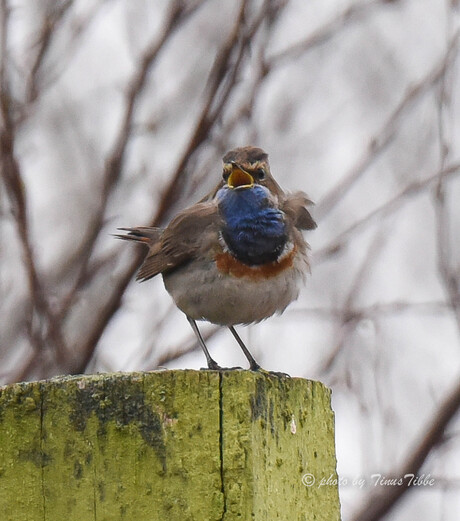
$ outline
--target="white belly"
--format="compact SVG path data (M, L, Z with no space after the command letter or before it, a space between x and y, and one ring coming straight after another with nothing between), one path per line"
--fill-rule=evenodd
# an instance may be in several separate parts
M185 314L196 320L206 320L212 323L226 326L258 322L276 313L280 313L293 301L298 297L300 286L303 281L305 273L309 269L306 256L302 254L297 254L291 267L267 279L243 277L237 277L221 273L217 268L215 262L199 262L195 261L163 277L166 289L170 293L176 304Z

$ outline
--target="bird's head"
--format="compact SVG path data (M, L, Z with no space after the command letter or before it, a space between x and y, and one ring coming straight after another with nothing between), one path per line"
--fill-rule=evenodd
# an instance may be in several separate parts
M254 147L242 147L229 151L223 158L223 177L224 185L233 190L243 190L251 188L257 185L265 186L273 195L280 195L283 191L273 178L271 174L268 160L268 156L262 149Z

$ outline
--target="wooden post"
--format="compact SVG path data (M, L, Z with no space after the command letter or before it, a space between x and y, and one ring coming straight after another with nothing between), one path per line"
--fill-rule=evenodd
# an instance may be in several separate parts
M0 518L5 521L163 521L188 520L193 521L340 520L340 511L337 487L330 483L320 486L322 480L335 480L334 421L330 405L330 391L320 383L296 378L278 378L248 371L215 372L187 370L69 377L61 377L46 381L10 385L0 388Z

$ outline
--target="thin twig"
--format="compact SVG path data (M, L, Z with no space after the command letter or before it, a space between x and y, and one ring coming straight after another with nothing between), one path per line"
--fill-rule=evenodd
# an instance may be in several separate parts
M318 202L315 208L315 215L317 219L321 220L332 210L345 195L368 170L378 157L384 152L394 139L398 129L405 120L408 110L416 105L422 96L431 90L434 85L442 78L452 59L458 38L458 33L440 62L426 75L418 82L409 88L377 133L370 141L367 149L357 162L336 186Z
M353 521L377 521L390 511L410 488L410 477L418 474L427 457L437 445L443 441L446 428L460 408L460 385L457 385L447 396L425 430L426 434L410 453L400 470L391 474L402 478L401 486L384 487L376 494L371 495L355 517ZM448 157L449 148L443 123L443 118L446 101L449 97L447 93L446 78L449 68L446 68L441 79L440 99L438 109L438 122L440 149L440 165L438 174L432 177L429 186L436 183L434 200L436 215L436 227L438 262L438 267L448 299L448 304L456 318L460 334L460 294L457 274L453 271L450 265L450 259L449 230L450 222L445 203L445 184L449 175L453 170L446 166ZM456 58L458 36L458 32L449 44L449 52ZM449 60L450 66L455 60Z
M343 305L340 322L337 326L336 331L336 335L335 347L322 364L319 370L320 373L324 373L330 370L335 362L339 354L343 349L351 335L355 330L360 318L353 310L355 302L368 278L371 269L387 241L389 236L385 228L381 228L376 234L370 244L362 262L353 280Z
M448 210L445 175L441 175L434 191L434 205L436 221L436 237L438 270L448 302L456 321L458 331L460 335L460 293L459 272L460 266L454 266L450 234L452 226L451 215ZM448 160L451 147L445 126L451 110L451 103L453 87L452 80L448 83L447 70L440 85L438 108L438 125L441 171Z
M358 513L353 517L353 521L378 521L391 510L406 492L414 489L409 484L410 478L419 475L419 472L428 456L437 445L443 441L443 437L446 429L460 408L460 385L457 385L448 395L438 408L432 419L427 423L425 428L421 432L425 433L419 442L413 448L402 467L392 472L388 473L388 475L396 476L402 480L402 484L392 486L380 487L377 493L372 494L360 509Z
M182 180L189 175L187 167L191 161L192 154L200 147L207 138L210 129L223 109L223 103L219 109L213 110L219 88L227 78L227 72L230 67L230 60L239 41L247 3L243 1L240 6L237 18L229 35L217 54L207 80L205 97L202 110L193 131L186 148L180 158L169 183L163 195L155 216L153 222L158 225L168 214L181 195L180 187ZM233 68L233 75L241 63L240 58ZM227 83L227 92L234 84L235 77L232 83Z
M200 350L199 344L197 342L195 337L190 336L188 340L175 347L170 348L162 355L157 358L154 365L149 365L144 369L148 371L156 369L177 360L186 355ZM219 332L221 328L217 326L214 326L201 335L206 343L209 340Z
M350 240L356 233L360 232L378 219L383 219L400 208L407 199L419 195L432 188L439 180L441 175L446 180L456 177L460 171L460 162L451 164L441 171L439 171L424 179L415 181L406 186L402 191L391 199L372 211L340 233L340 236L333 240L327 245L316 252L314 258L314 263L320 263L335 255L349 244Z
M385 303L377 303L372 305L359 307L353 305L348 311L349 315L357 320L372 319L372 318L397 316L405 313L429 315L440 314L445 314L451 311L450 307L446 302L442 301L410 302L404 301L394 301ZM341 319L343 315L343 307L314 307L312 308L298 308L286 311L285 315L302 317L308 315L321 320L335 321Z
M6 1L2 0L2 25L4 52L1 69L0 110L1 121L0 136L0 153L2 178L5 184L13 216L16 226L18 238L22 248L23 257L31 300L33 304L33 309L28 319L29 336L32 344L37 348L44 349L49 341L53 348L56 359L60 364L65 360L65 342L61 332L59 324L49 307L47 299L38 274L33 249L31 243L28 216L26 191L19 164L15 156L15 145L16 131L13 120L13 112L11 106L12 99L9 85L6 76L7 60L6 47L8 40L9 19ZM38 320L43 323L44 330L42 334L35 331L33 325L35 309Z
M33 61L27 81L26 88L25 105L27 106L35 102L38 96L39 90L40 72L50 49L58 28L65 16L73 5L73 0L68 0L59 5L48 8L43 17L43 21L36 44L38 48L35 58Z
M111 152L106 160L102 180L100 203L88 226L88 232L78 251L72 254L73 264L78 260L78 275L72 288L62 299L60 307L60 316L64 317L69 311L81 287L87 283L89 262L93 252L96 241L104 225L104 219L107 205L110 197L122 173L127 147L133 131L135 111L138 101L142 95L146 86L148 75L160 52L166 43L185 18L185 12L188 16L191 11L185 11L182 2L176 1L171 7L166 21L163 27L161 35L153 40L146 48L140 60L139 66L130 82L126 97L124 111L119 131Z
M382 6L382 0L371 0L353 4L344 11L336 16L330 21L321 26L320 28L301 41L296 43L268 58L266 64L267 70L277 67L291 60L305 55L305 53L312 50L336 37L343 29L348 28L354 23L362 22L364 16L373 13L376 7Z

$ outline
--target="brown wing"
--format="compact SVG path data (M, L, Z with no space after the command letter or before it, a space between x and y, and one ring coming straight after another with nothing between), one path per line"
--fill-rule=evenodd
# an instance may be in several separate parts
M202 247L209 235L215 233L219 225L219 219L216 203L199 203L179 213L170 223L160 236L150 245L150 249L136 278L143 281L153 277L158 274L175 268L191 259Z
M300 191L284 195L281 205L281 209L289 216L296 228L306 230L316 229L317 225L307 208L307 206L312 206L313 202L304 193Z

